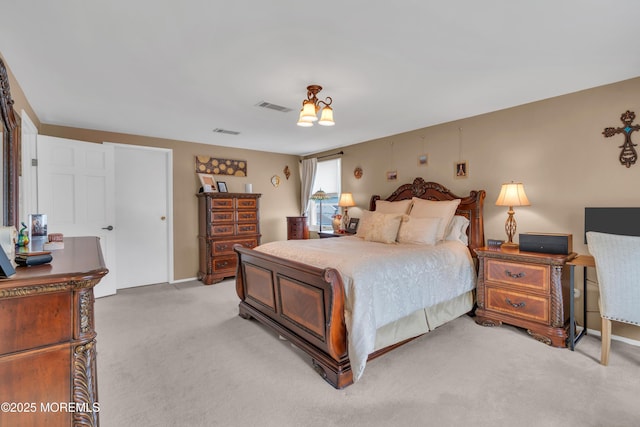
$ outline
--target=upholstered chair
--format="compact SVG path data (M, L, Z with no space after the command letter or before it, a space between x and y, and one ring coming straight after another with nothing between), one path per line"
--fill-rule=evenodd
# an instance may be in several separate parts
M606 366L608 363L611 339L611 320L640 326L640 237L592 232L586 232L589 252L594 256L600 293L599 303L602 322L601 364Z

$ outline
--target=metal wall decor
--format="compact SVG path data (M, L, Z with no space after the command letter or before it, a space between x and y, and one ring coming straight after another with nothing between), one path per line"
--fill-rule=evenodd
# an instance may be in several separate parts
M195 167L197 173L204 173L218 175L223 175L243 177L247 176L247 162L243 160L237 160L214 158L207 156L196 156L196 162Z
M635 119L635 113L628 110L622 114L620 118L624 125L624 127L612 128L614 127L608 127L604 129L603 134L606 137L610 137L620 133L624 133L625 139L624 144L618 147L622 149L619 156L620 163L628 168L633 164L635 164L638 156L634 147L638 145L631 142L631 133L640 129L640 125L633 125L632 123Z

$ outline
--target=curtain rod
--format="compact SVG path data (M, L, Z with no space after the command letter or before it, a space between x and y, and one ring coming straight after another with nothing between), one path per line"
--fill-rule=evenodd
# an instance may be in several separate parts
M322 156L317 157L317 159L319 159L329 157L340 155L342 155L345 153L342 151L340 151L335 153Z

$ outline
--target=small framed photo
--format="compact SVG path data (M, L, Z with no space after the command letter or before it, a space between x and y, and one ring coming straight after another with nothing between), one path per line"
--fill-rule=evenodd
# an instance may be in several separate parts
M389 181L393 181L397 180L398 177L397 170L393 170L395 171L387 171L386 174L386 179Z
M418 156L418 165L421 166L427 166L428 164L428 154L421 154L419 155Z
M198 173L198 176L200 180L202 187L202 191L205 192L215 192L219 191L217 189L216 182L213 175L210 174Z
M467 161L460 161L454 163L454 177L458 179L465 178L467 178L469 173L468 169L468 165Z
M217 183L218 191L220 192L224 192L224 193L228 192L228 191L227 187L226 182L222 182L218 181Z
M350 218L349 224L347 226L346 232L350 234L355 234L357 230L357 227L359 222L359 218Z

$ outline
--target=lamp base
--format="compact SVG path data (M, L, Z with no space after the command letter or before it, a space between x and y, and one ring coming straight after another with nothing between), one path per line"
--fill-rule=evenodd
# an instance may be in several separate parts
M519 247L520 246L516 243L510 242L506 242L502 244L501 244L500 248L503 250L517 250Z

